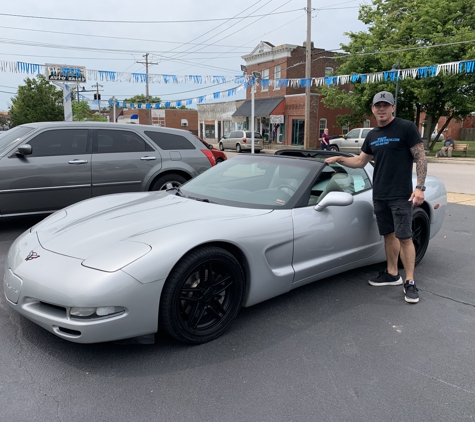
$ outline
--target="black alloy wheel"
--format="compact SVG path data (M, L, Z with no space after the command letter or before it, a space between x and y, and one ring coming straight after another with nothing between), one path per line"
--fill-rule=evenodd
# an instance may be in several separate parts
M169 335L182 342L192 344L201 344L215 339L220 336L226 331L237 315L241 307L245 288L244 274L238 261L232 254L221 248L213 246L204 246L185 255L176 265L165 282L160 301L159 324Z
M413 241L416 255L415 260L415 265L418 265L422 260L427 250L429 242L430 236L430 221L428 215L421 207L417 207L413 209L412 223Z

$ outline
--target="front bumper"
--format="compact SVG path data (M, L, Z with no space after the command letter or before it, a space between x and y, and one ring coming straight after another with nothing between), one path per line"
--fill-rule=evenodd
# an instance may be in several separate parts
M28 261L24 259L19 263L18 255L28 256L30 250L20 250L17 241L12 246L14 253L10 249L3 282L5 296L10 307L48 331L64 339L79 343L95 343L129 338L156 332L158 327L158 307L162 283L156 282L142 284L123 271L107 272L94 270L81 265L81 260L56 254L43 249L38 244L33 250L39 257ZM98 307L101 306L122 306L126 311L116 316L87 320L70 319L69 313L70 307ZM26 237L37 236L28 233Z

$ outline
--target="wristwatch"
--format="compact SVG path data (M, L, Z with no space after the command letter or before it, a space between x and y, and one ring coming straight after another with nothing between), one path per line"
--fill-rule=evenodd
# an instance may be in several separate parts
M421 191L425 191L426 189L426 187L421 185L417 185L416 188L416 189L420 189Z

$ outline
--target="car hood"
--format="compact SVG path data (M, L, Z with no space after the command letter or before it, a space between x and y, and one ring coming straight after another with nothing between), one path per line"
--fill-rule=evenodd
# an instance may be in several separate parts
M267 214L273 210L238 208L197 201L161 192L122 194L104 196L84 201L59 211L32 228L36 233L41 246L45 249L59 254L81 259L99 255L105 251L116 251L118 255L124 253L132 247L137 255L145 255L157 243L167 241L163 236L170 236L170 233L190 233L214 226L220 222L234 220L228 224L236 224L236 220L241 220Z

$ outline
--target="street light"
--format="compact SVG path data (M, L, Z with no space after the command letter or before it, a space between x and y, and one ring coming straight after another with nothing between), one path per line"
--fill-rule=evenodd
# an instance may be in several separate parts
M397 108L398 90L399 73L400 65L400 59L398 59L398 63L397 65L395 64L392 65L391 71L397 71L396 80L395 102L394 118L395 117L396 117L397 112Z

